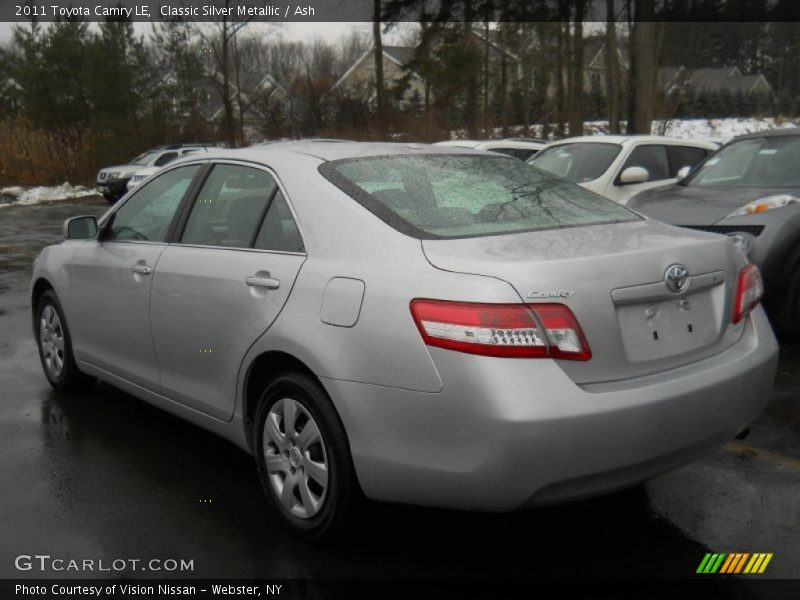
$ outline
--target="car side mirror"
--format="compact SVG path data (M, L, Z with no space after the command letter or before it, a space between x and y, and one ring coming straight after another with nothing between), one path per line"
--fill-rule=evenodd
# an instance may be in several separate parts
M645 168L637 166L633 166L625 169L620 176L620 182L624 185L634 184L647 182L649 178L649 172Z
M64 238L68 240L81 240L92 239L98 236L98 224L95 216L78 216L67 219L64 223L63 230Z
M691 171L692 167L687 165L687 166L682 167L677 173L677 180L679 181L687 177Z

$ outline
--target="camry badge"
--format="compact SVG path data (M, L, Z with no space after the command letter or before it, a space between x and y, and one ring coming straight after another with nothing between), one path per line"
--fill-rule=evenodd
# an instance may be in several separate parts
M689 273L686 267L680 264L673 264L666 269L664 279L666 285L673 293L680 293L684 291L689 287L690 281Z
M547 298L562 298L566 299L571 297L575 294L574 290L553 290L551 291L532 291L528 294L528 298L540 299Z

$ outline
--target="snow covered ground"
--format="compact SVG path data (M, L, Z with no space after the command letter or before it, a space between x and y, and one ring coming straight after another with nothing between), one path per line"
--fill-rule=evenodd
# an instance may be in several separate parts
M653 121L651 132L654 135L663 135L678 138L712 137L725 139L748 133L779 128L791 128L800 126L800 120L775 119L771 118L723 118L701 119L676 119L665 121ZM600 135L608 133L608 121L585 121L583 135ZM542 137L542 127L540 123L531 127L528 137ZM523 136L523 126L515 126L510 128L509 137ZM466 130L457 130L450 133L452 139L462 139L466 137ZM502 129L498 128L494 130L494 138L503 138ZM555 124L551 124L550 131L555 131ZM556 139L551 132L550 140Z
M19 186L13 186L0 189L0 208L11 206L32 205L63 201L86 196L96 195L95 190L80 186L73 186L66 182L58 186L41 186L24 188Z

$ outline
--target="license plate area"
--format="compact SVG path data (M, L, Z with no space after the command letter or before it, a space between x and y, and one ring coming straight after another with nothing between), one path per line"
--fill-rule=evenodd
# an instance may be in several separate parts
M717 285L694 292L666 299L654 299L617 305L617 316L627 358L631 363L655 360L693 351L715 343L720 337L724 304L724 285Z

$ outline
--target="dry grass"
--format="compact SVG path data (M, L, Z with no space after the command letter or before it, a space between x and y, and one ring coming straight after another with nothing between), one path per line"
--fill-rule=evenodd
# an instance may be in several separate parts
M33 127L23 119L0 121L0 185L37 185L58 184L67 181L74 183L86 183L91 181L96 169L87 151L87 137L85 132L77 131L58 133L49 132Z

